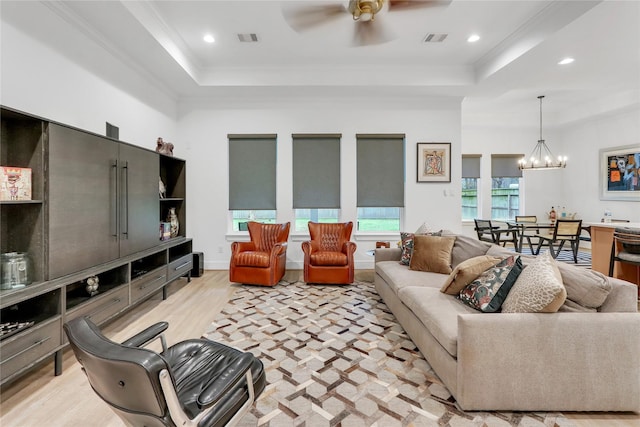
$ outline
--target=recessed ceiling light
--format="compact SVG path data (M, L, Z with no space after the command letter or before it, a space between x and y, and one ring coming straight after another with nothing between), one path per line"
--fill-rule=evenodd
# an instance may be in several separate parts
M574 58L568 57L563 59L559 62L557 63L560 65L566 65L571 63L574 62Z
M215 38L210 34L208 34L203 37L203 40L208 43L213 43L215 42Z
M472 42L477 42L480 38L480 36L476 34L472 34L474 35L469 36L467 40L469 42L474 43Z

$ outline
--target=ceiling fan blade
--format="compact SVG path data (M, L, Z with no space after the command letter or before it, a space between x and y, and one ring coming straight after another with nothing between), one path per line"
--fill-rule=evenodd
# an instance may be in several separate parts
M449 6L452 0L389 0L389 11L398 11L415 9L431 7L444 7Z
M283 9L283 15L286 21L291 28L298 32L306 31L340 17L346 15L347 10L344 4L340 3L332 4L323 4L307 5L303 6L297 5L293 2L288 2Z
M382 44L393 40L396 36L382 22L376 21L360 21L355 23L354 28L354 35L352 43L353 46L365 46Z

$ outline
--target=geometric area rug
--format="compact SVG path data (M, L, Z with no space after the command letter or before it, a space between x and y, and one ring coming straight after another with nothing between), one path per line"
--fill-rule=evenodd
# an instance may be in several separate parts
M560 413L506 412L464 412L458 409L453 398L378 295L372 282L356 282L347 286L321 285L282 281L276 287L268 287L232 284L234 292L230 300L205 333L205 337L252 353L262 361L265 367L267 386L251 410L240 422L241 427L270 427L289 426L322 427L468 426L483 427L517 426L562 427L575 425Z

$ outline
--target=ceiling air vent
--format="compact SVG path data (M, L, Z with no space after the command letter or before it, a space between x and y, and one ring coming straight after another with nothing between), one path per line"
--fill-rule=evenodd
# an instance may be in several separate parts
M439 33L441 34L434 33L430 33L428 34L427 34L423 41L426 43L430 43L443 42L449 34Z
M257 34L253 33L247 33L243 34L237 34L238 38L241 42L257 42L258 40Z

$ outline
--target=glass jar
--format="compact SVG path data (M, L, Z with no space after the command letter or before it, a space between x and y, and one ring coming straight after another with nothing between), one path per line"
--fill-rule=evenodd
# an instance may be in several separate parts
M0 255L0 289L6 290L25 286L31 284L31 267L29 258L25 252L9 252Z

